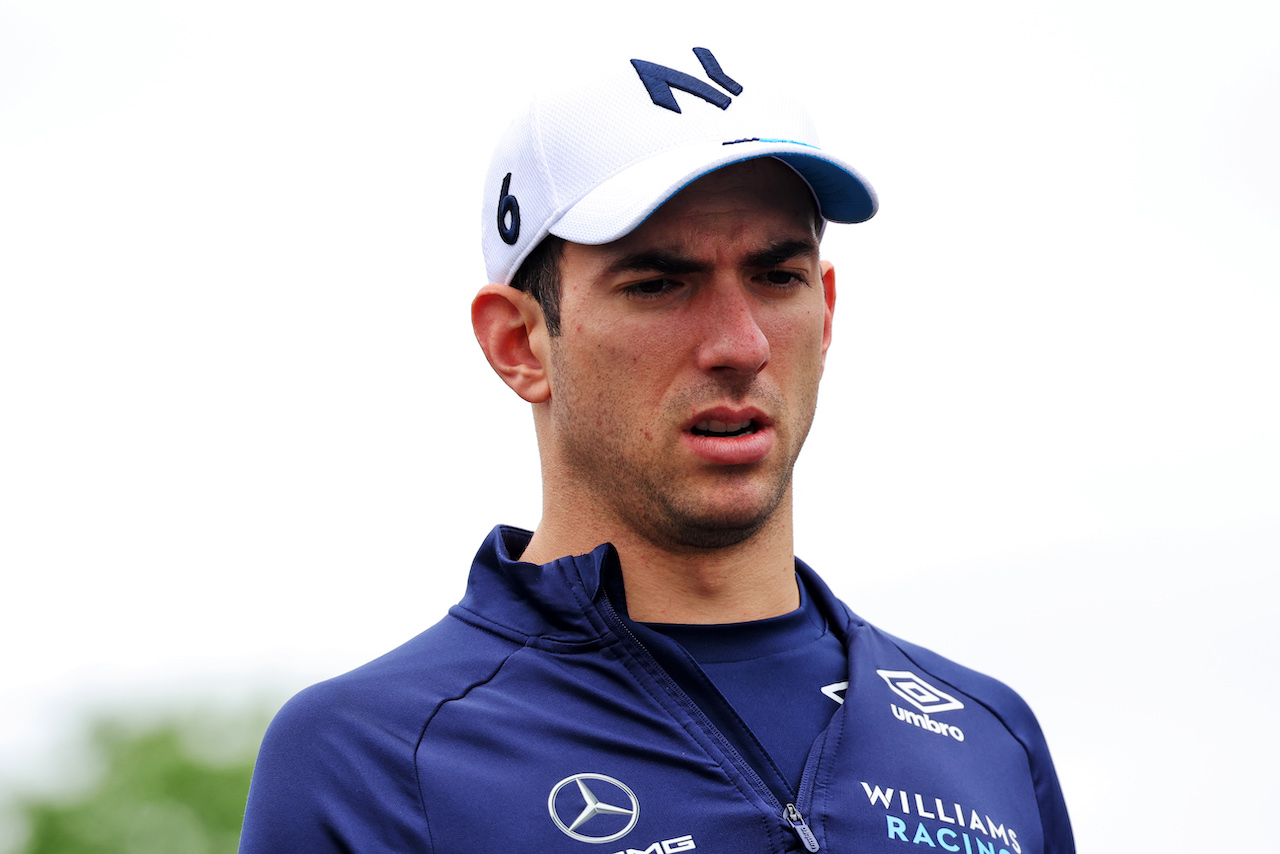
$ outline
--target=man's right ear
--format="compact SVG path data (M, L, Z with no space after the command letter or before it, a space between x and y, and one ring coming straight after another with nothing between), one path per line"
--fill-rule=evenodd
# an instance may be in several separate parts
M492 368L520 397L531 403L543 403L551 396L545 361L549 358L549 336L542 311L536 300L527 293L503 284L489 284L482 288L473 301L471 314L475 335Z

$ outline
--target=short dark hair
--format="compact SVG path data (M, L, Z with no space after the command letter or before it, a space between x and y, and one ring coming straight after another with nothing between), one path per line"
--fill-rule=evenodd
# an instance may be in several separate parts
M563 251L564 239L548 234L523 261L512 279L511 286L534 297L542 309L549 334L553 337L560 335L560 301L561 297L560 260Z

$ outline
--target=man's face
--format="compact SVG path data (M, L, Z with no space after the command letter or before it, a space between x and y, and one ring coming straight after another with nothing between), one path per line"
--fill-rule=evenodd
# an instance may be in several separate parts
M765 158L728 167L690 184L627 237L601 247L567 243L560 263L562 287L561 334L551 340L549 419L553 466L602 511L651 542L676 551L730 546L760 530L789 495L792 469L812 421L834 305L834 274L819 258L815 208L810 191L790 168Z

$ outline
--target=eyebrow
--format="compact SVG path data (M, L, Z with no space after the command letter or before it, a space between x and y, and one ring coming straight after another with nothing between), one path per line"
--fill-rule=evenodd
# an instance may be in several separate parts
M677 275L706 272L709 268L707 264L693 260L674 251L658 250L645 250L623 256L609 265L606 272L610 274L646 272L654 272L669 275Z
M799 257L817 257L819 253L818 245L811 240L787 239L778 241L759 251L748 255L745 261L747 267L774 267Z
M608 274L651 272L667 275L682 275L709 272L711 265L691 258L675 251L651 249L625 255L610 264L607 269ZM818 253L817 243L811 240L782 239L745 256L743 266L751 268L764 268L775 267L795 258L805 256L817 257Z

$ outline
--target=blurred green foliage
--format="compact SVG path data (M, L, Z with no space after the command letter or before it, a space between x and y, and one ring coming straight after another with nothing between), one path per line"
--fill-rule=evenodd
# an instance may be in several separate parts
M171 716L147 723L114 718L92 724L86 761L99 767L89 788L72 793L18 798L16 816L26 825L27 837L16 854L235 854L254 757L267 721L263 714L198 713Z

